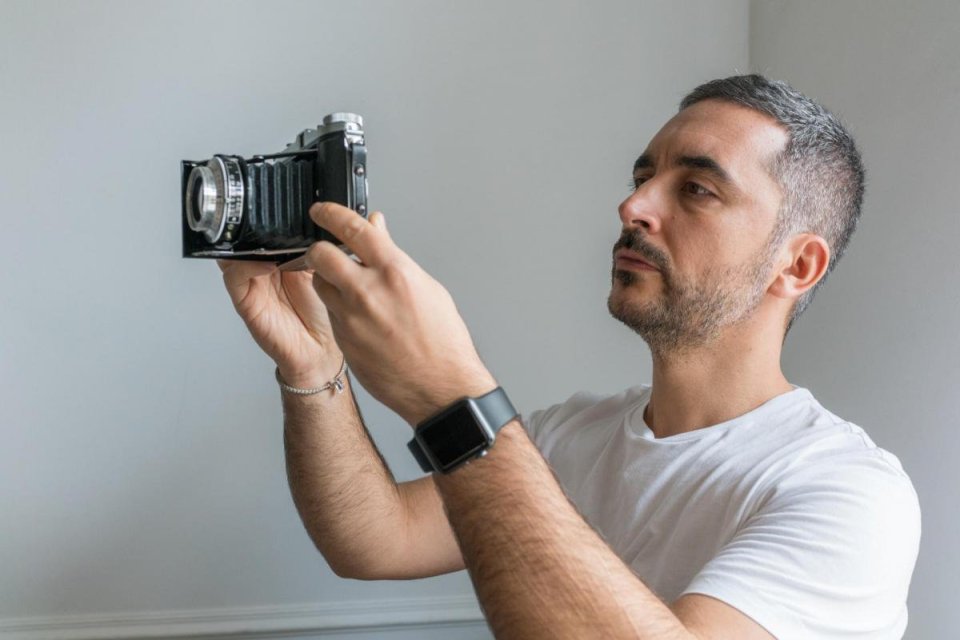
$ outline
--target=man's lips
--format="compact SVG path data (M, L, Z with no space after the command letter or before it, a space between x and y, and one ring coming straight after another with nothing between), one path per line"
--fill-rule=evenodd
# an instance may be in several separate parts
M645 260L635 253L625 249L621 249L615 253L615 262L618 267L633 268L633 269L659 271L657 267Z

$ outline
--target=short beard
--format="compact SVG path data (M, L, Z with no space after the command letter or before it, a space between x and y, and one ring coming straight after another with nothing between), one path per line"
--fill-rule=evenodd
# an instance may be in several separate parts
M655 357L681 354L709 344L718 338L722 330L743 320L755 310L763 298L765 291L766 277L772 264L773 247L769 245L752 261L744 265L709 271L697 282L680 281L670 269L664 254L644 241L642 231L623 235L613 250L625 247L638 253L658 267L663 284L663 299L642 303L632 303L623 296L616 302L613 289L608 299L608 309L611 315L632 329L644 339ZM653 273L641 275L635 272L617 269L614 263L610 286L615 287L618 281L624 291L643 277L657 277Z

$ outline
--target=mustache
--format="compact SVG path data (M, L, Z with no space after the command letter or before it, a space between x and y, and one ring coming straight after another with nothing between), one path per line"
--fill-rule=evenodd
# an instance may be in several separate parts
M664 273L669 272L669 260L665 253L647 242L644 238L644 232L638 229L633 231L623 232L620 238L615 244L613 250L614 255L619 249L626 249L634 252L653 265L658 268Z

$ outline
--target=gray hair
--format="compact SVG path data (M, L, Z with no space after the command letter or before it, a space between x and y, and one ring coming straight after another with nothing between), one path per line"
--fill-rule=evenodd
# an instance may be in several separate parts
M754 74L714 80L697 87L681 101L679 111L701 101L715 99L739 104L770 116L786 129L789 139L784 149L773 162L772 175L780 184L784 197L769 247L777 246L791 234L809 232L824 237L830 248L831 256L825 276L810 290L800 297L792 310L785 330L786 334L811 301L844 252L860 218L865 178L861 158L851 136L836 117L819 104L798 92L785 83Z

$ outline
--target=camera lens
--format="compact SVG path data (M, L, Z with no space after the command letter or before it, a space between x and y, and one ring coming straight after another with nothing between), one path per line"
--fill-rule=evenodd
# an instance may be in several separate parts
M192 230L203 234L208 242L215 243L220 239L227 223L238 224L242 216L243 196L242 172L239 163L234 158L216 156L205 165L194 166L189 175L185 193L185 208L188 225Z
M214 230L218 192L217 184L214 175L209 166L195 166L188 177L186 207L190 229L200 232L208 232Z

